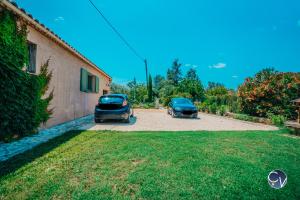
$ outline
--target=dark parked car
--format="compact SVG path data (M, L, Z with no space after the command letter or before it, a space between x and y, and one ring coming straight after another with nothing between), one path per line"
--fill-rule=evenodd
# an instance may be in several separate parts
M122 120L127 123L131 122L130 121L130 117L134 116L133 115L133 110L131 107L130 103L129 103L127 95L123 94L109 94L100 97L98 103L95 107L95 122L98 123L102 122L104 120Z
M196 107L189 99L185 98L173 98L169 104L168 109L168 114L169 114L173 117L188 117L197 118L198 116L198 111Z

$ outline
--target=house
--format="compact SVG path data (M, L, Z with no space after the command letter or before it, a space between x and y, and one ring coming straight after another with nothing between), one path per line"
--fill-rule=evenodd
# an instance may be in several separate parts
M110 76L77 51L57 35L36 20L22 9L18 8L17 5L6 0L0 1L0 10L6 9L18 16L18 19L27 25L28 34L27 38L29 51L29 66L27 67L28 73L38 74L39 72L41 64L45 62L50 58L49 70L52 70L53 75L48 92L54 89L54 97L49 108L54 108L54 113L44 127L49 127L79 118L93 113L99 97L103 94L109 93L110 89L110 84L112 80Z

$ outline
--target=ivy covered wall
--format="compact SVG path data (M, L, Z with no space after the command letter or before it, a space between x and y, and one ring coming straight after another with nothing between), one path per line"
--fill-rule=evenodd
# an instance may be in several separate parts
M53 90L47 98L43 97L48 89L48 86L52 76L52 73L48 71L49 60L42 65L40 73L37 75L31 75L26 72L26 67L28 64L28 59L27 30L25 24L17 25L17 17L8 11L2 10L0 13L0 141L9 141L13 139L22 137L36 132L41 123L46 122L52 114L52 110L48 110L48 106L53 97Z

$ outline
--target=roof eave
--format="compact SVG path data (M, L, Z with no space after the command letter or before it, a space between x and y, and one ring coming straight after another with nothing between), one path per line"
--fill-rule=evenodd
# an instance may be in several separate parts
M85 62L90 65L98 71L103 75L107 77L111 82L112 78L109 75L99 68L93 63L76 50L57 35L49 29L47 28L36 20L31 17L26 13L7 0L0 0L0 4L6 8L7 9L13 12L17 15L19 16L27 22L36 29L46 35L46 36L60 44L63 47L68 50L75 55Z

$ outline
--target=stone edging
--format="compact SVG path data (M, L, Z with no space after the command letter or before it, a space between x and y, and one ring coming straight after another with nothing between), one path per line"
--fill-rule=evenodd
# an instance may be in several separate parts
M19 154L31 149L39 145L40 144L47 142L47 141L63 134L68 131L77 129L84 124L91 121L93 119L93 115L90 115L68 122L46 129L39 131L38 133L31 136L25 137L17 141L9 143L1 143L0 146L0 162L3 161L7 160L12 157Z

